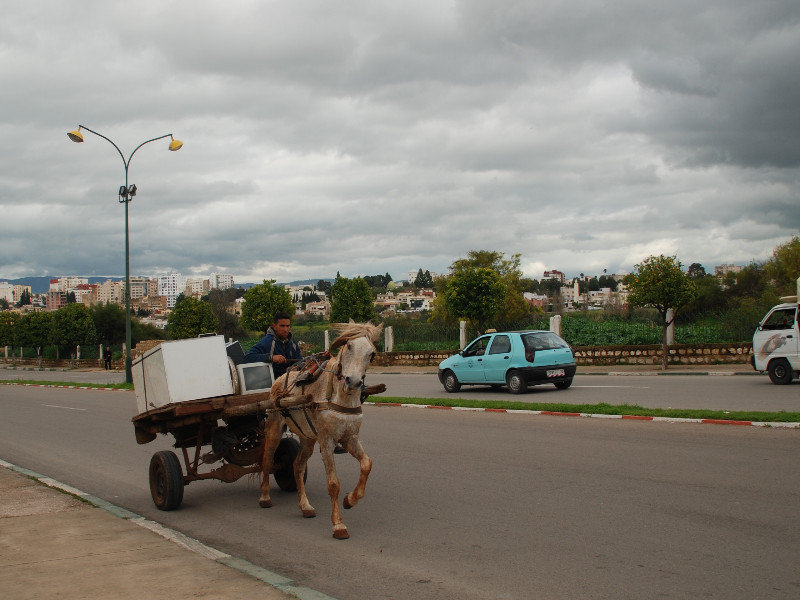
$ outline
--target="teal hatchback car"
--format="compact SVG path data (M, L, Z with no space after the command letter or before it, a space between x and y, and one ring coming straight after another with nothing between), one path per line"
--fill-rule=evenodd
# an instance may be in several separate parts
M515 394L524 393L529 385L552 383L559 389L568 389L572 383L576 370L576 364L572 350L562 338L550 331L515 331L511 332L493 332L480 336L458 353L439 363L439 379L446 391L452 393L459 391L462 385L476 385L507 386L510 392Z

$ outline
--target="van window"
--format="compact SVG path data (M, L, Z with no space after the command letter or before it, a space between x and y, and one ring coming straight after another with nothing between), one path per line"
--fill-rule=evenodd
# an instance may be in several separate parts
M772 312L762 325L762 330L780 330L789 329L794 326L796 310L795 308L786 308L782 309L778 309Z

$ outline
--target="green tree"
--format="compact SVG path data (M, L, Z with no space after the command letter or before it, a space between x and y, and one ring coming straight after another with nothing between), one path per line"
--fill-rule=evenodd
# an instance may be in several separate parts
M12 356L13 354L13 348L16 344L16 330L15 326L19 319L19 314L11 311L2 311L0 314L0 346L4 347L8 346L12 347Z
M242 325L247 329L262 332L266 335L268 328L272 325L274 315L278 312L286 312L293 315L295 310L290 293L283 287L275 284L275 280L264 280L264 282L247 290L244 295L244 304L242 308Z
M325 292L327 295L331 292L332 282L325 280L319 280L315 288L319 291Z
M429 288L433 286L433 279L429 270L424 271L420 268L415 279L411 284L417 288Z
M0 311L5 311L9 310L11 306L7 299L3 298L0 298Z
M699 263L692 263L687 270L687 274L691 279L695 280L703 278L707 275L704 267Z
M357 322L365 322L375 320L376 316L370 287L364 279L359 277L353 279L338 277L331 288L331 322L347 322L351 319Z
M457 260L449 267L453 276L461 271L487 268L495 272L498 276L503 287L501 294L502 301L499 309L493 318L497 319L501 327L512 326L516 323L531 317L535 311L524 299L523 295L526 285L520 266L520 254L513 254L510 258L506 258L504 252L483 250L474 250L469 252L467 258Z
M31 304L31 294L26 288L22 293L19 300L16 304L17 307L20 307Z
M98 341L105 346L119 345L125 342L125 328L126 320L124 307L113 303L107 303L105 304L98 304L91 307L90 311L96 330Z
M74 358L77 346L94 344L96 340L96 332L90 311L85 305L77 303L70 303L54 312L53 342L60 347L68 350L70 356Z
M626 283L630 291L628 301L633 306L649 306L655 308L661 317L662 325L662 369L666 371L668 355L667 332L669 325L673 323L678 310L693 300L696 290L694 283L681 269L681 264L675 256L668 256L660 255L647 257L643 262L635 266L635 271L626 277ZM673 312L672 318L668 318L668 312L671 308Z
M23 347L31 347L36 349L39 369L42 365L42 349L52 343L53 339L54 320L53 313L40 311L31 313L23 317L17 324L18 333L17 337L19 345Z
M787 295L796 295L797 279L800 275L800 236L794 236L791 240L778 246L773 252L773 257L764 266L765 275L775 289L778 296Z
M192 338L204 333L216 332L219 322L210 304L192 297L185 297L175 305L168 318L168 334L171 339L179 339Z
M505 287L496 271L486 267L460 269L451 275L447 281L444 294L444 301L448 311L455 317L467 320L479 332L483 332L488 321L494 318L503 307Z

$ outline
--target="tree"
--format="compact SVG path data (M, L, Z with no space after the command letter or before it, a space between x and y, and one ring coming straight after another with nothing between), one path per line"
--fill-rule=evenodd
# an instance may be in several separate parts
M331 288L331 322L347 322L351 319L357 322L373 321L376 317L371 290L366 281L360 277L352 279L338 277Z
M99 342L108 347L121 344L125 341L125 309L121 305L111 303L93 305L90 310Z
M628 298L630 304L634 306L650 306L656 309L661 317L662 325L662 369L666 371L668 355L667 332L669 325L673 323L678 309L691 302L696 293L695 285L691 280L681 269L681 264L675 256L651 255L641 263L635 266L635 272L626 277L626 283L630 291ZM672 317L668 319L668 312L671 308L673 312Z
M290 293L283 287L275 284L275 280L266 280L261 284L254 286L244 293L244 304L242 308L242 325L248 329L262 332L266 335L267 331L272 324L274 315L278 312L286 312L293 315L295 310Z
M16 325L18 331L17 336L18 344L22 347L32 347L36 349L39 369L42 365L42 348L51 344L53 340L53 336L54 322L53 313L40 311L31 313L23 317Z
M16 332L15 325L19 319L19 314L11 311L2 311L0 314L0 346L10 346L13 348L16 344Z
M467 320L480 332L484 331L486 323L497 315L498 311L503 307L505 288L497 272L487 267L461 269L451 275L446 284L444 296L444 301L448 310L453 316Z
M433 286L433 279L429 270L424 271L420 268L414 281L411 282L414 287L419 288L429 288Z
M26 288L22 293L19 300L16 304L17 308L27 305L31 305L31 294Z
M526 302L523 296L525 289L525 283L520 266L520 254L515 254L506 259L504 252L481 250L469 252L467 258L455 261L450 267L452 274L471 269L487 268L494 271L499 277L503 287L501 305L494 318L500 321L503 326L511 326L520 321L531 317L534 311L533 307Z
M317 284L316 289L319 291L325 292L327 295L331 292L332 282L325 280L319 280Z
M688 269L687 274L691 279L696 280L706 276L707 275L705 269L701 264L697 263L692 263Z
M779 295L796 295L796 281L800 274L800 236L794 236L791 240L779 246L774 250L772 259L764 265L765 274Z
M241 325L240 320L234 310L235 300L244 294L244 290L233 288L229 288L224 290L213 289L202 299L210 304L214 313L218 320L217 332L224 336L227 339L242 337L245 332Z
M168 334L171 339L179 339L192 338L204 333L216 332L219 322L210 304L192 297L185 297L175 305L168 318Z
M53 342L57 345L68 350L73 358L77 346L93 344L96 340L96 333L93 320L89 309L81 303L71 303L54 312Z
M0 311L5 311L9 310L11 306L7 299L3 298L0 298Z

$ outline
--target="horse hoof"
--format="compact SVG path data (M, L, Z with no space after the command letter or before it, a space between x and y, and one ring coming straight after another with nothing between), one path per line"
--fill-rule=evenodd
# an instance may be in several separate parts
M302 510L302 514L304 518L312 518L316 517L316 513L314 509L307 510L306 508L306 510Z
M273 505L271 500L259 500L259 504L261 508L269 508Z
M349 533L346 528L345 529L339 530L334 530L333 535L334 538L339 539L348 539L349 537Z
M349 501L349 495L344 497L342 504L344 509L348 509L352 508L353 504Z

